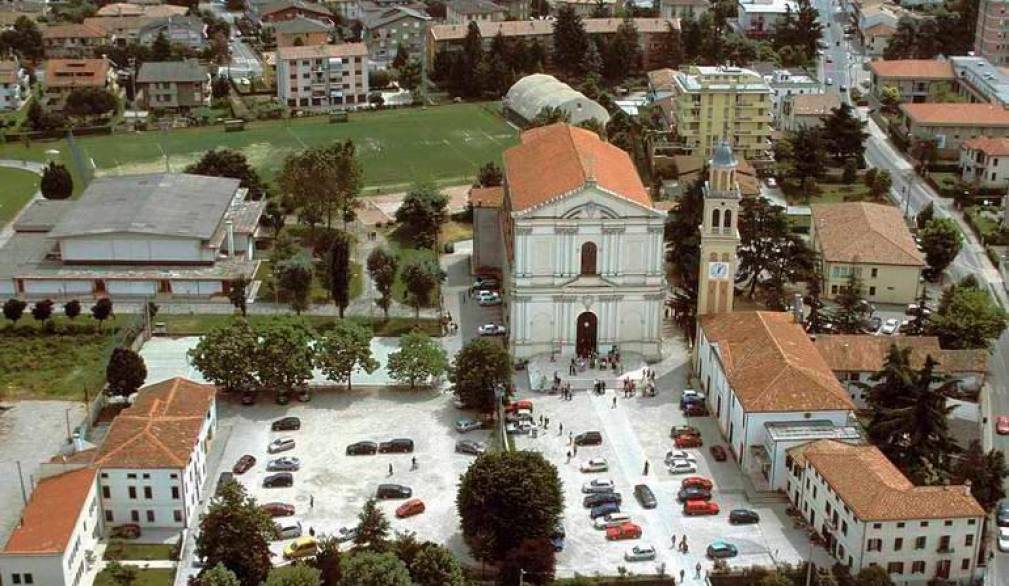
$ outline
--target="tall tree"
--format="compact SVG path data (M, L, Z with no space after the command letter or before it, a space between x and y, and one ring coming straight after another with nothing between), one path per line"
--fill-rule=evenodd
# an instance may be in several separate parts
M273 389L279 398L303 388L311 378L315 359L312 333L302 321L282 318L271 322L259 332L259 343L255 356L256 371L260 384L267 389Z
M128 397L137 391L143 384L147 377L147 371L145 363L142 357L130 348L115 347L106 368L107 393L113 396Z
M404 198L402 203L395 213L395 219L406 231L416 246L436 250L441 227L447 220L448 216L447 212L448 198L432 184L418 184L409 190Z
M684 59L683 41L681 37L680 29L674 26L670 23L663 38L662 50L660 56L661 62L664 67L676 69L680 66Z
M349 391L351 387L351 375L356 368L371 374L381 365L373 358L370 346L372 334L369 329L348 320L340 320L317 341L316 363L319 369L334 383L346 383Z
M429 304L433 294L445 279L445 273L436 261L432 259L417 258L411 261L402 268L402 279L406 289L408 303L415 308L415 318L419 320L420 308Z
M503 183L503 172L492 160L484 165L479 169L477 181L480 186L485 187L490 187L501 186Z
M356 548L366 549L377 552L382 552L387 550L389 546L390 523L374 499L368 499L359 514L357 532L353 540Z
M266 193L266 185L257 172L248 162L247 158L243 153L225 148L207 150L198 161L186 167L185 172L191 174L238 179L240 180L240 187L248 189L248 198L255 200L261 199Z
M395 69L400 69L407 64L410 58L409 54L406 48L405 44L399 44L393 61L391 66Z
M463 42L463 49L456 62L456 66L453 71L454 84L457 89L457 93L468 98L474 98L479 96L483 89L479 84L485 76L480 76L481 68L484 63L483 43L479 27L475 21L470 21L467 27L467 33Z
M868 137L868 133L864 130L867 123L854 116L852 107L848 103L843 103L837 108L832 109L831 114L823 121L823 134L827 151L837 160L852 159L861 160L864 152L864 142Z
M411 59L399 69L398 73L397 80L401 88L414 93L422 84L422 67L420 62L415 59Z
M823 175L827 162L826 142L821 131L818 127L801 128L794 132L788 133L783 141L779 141L780 146L776 145L775 150L776 158L783 163L787 175L803 183L810 179L819 180Z
M314 558L310 563L320 571L321 586L339 586L341 581L341 559L340 544L337 539L331 536L321 536L318 540L318 552Z
M448 360L444 349L435 341L425 334L418 332L412 332L399 337L399 349L389 355L387 367L390 377L401 384L405 383L414 389L418 383L425 384L443 375L448 368Z
M0 46L5 52L9 50L18 54L23 61L38 61L43 57L44 47L43 38L40 30L34 19L23 15L17 17L12 28L3 31L0 35Z
M898 22L896 32L892 35L886 48L883 54L884 59L891 60L909 59L914 57L916 53L916 39L918 35L916 19L906 16L900 18Z
M1009 475L1003 452L994 448L985 454L979 440L972 440L954 466L952 475L953 482L960 483L970 482L971 493L989 514L1005 496L1004 481Z
M746 198L741 201L738 222L741 245L739 249L739 271L750 275L750 298L754 295L761 273L768 269L777 257L781 257L786 253L785 248L793 239L784 209L762 198Z
M922 247L925 254L925 259L928 265L928 270L932 278L938 278L952 262L959 253L964 239L955 221L950 218L932 218L920 233Z
M171 44L164 32L159 32L151 44L151 61L170 61L172 49Z
M328 266L328 276L330 293L334 303L338 309L340 319L344 317L345 311L350 302L350 283L352 274L350 261L352 244L350 235L342 231L337 233L327 256Z
M837 307L835 313L835 324L842 333L855 334L859 332L865 320L868 316L868 307L864 297L864 289L859 270L852 267L848 275L846 284L834 298Z
M276 527L272 519L249 497L240 483L232 481L224 484L219 490L217 497L213 499L205 515L201 518L199 531L196 538L196 556L204 562L204 572L220 564L235 574L244 586L259 586L267 577L272 566L268 541L276 537Z
M344 556L341 562L342 581L340 586L413 586L409 573L404 563L393 554L389 553L361 552L351 556Z
M383 311L387 320L389 316L389 311L392 301L392 288L395 282L398 266L398 260L397 256L384 247L379 247L372 250L367 259L367 270L379 294L379 298L375 301Z
M466 586L468 582L458 562L452 552L444 547L433 543L429 543L424 545L408 565L416 586Z
M669 211L664 228L664 237L666 249L666 261L672 266L679 285L674 292L674 304L678 321L685 331L694 332L694 327L700 259L700 239L697 227L702 223L704 178L708 175L706 168L701 171L699 180L690 186L679 200L678 205Z
M321 582L321 575L319 570L304 564L290 564L292 565L281 566L273 568L270 572L264 586L320 586Z
M243 318L247 316L247 302L249 279L243 275L229 282L228 298L234 307L239 310Z
M310 255L304 250L299 253L274 265L273 271L276 285L288 295L292 309L299 315L310 306L310 294L313 277L313 267Z
M479 338L470 341L456 354L453 366L449 374L449 379L453 383L456 393L467 407L484 412L493 411L495 404L495 388L499 385L507 385L511 379L512 367L509 354L501 345L489 340Z
M258 335L245 319L234 319L228 323L211 329L201 337L199 342L187 352L187 358L205 379L229 392L255 389L256 356L258 347Z
M633 20L629 18L625 18L618 27L615 35L607 45L604 60L604 73L607 79L614 83L622 82L626 77L635 75L641 70L641 50L638 40L638 32Z
M937 311L930 316L929 333L938 336L943 349L989 348L994 339L999 338L1007 326L1007 316L1004 310L993 302L986 291L976 287L959 284L947 288L942 295Z
M581 68L582 60L589 48L590 40L586 32L581 18L571 5L565 3L558 8L553 33L553 61L559 65L569 76L576 77L582 74Z
M40 183L40 190L44 198L51 200L64 200L71 196L73 189L73 182L70 173L64 165L54 162L50 162L45 168Z

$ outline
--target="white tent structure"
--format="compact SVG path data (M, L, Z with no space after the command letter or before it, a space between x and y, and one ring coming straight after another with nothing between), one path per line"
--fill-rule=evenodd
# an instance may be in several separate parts
M601 105L552 76L544 74L531 74L517 81L508 91L503 101L506 112L514 115L524 123L530 122L546 107L558 108L568 112L569 124L576 125L590 119L595 119L605 127L611 116Z

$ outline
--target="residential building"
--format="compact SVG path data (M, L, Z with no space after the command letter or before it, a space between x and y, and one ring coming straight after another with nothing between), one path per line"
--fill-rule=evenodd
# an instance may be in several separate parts
M522 132L520 144L504 152L504 195L500 226L505 255L503 268L510 353L518 359L549 352L583 356L615 346L653 360L661 357L661 330L665 285L662 233L666 213L653 208L652 201L628 153L602 140L595 132L561 123ZM551 161L549 174L543 172L543 161Z
M29 94L29 77L15 56L8 60L0 61L0 110L15 110L20 108Z
M95 28L100 28L106 31L113 37L112 44L117 46L124 47L132 43L139 43L140 30L155 19L151 17L142 15L137 16L129 15L122 16L99 16L84 18L84 24Z
M858 31L859 41L866 55L872 57L877 57L882 56L886 48L897 31L896 27L884 22L882 22L867 27Z
M995 66L1004 66L1009 65L1009 22L1006 18L1006 11L1009 4L1006 0L979 0L977 23L975 29L974 52L977 56L984 57Z
M574 9L575 13L583 18L597 17L601 14L605 14L606 18L612 16L617 2L616 0L556 0L550 5L553 14L555 15L561 6L568 6Z
M93 56L96 48L111 44L113 40L106 30L86 24L62 24L58 25L48 26L42 30L42 37L46 55L51 58L80 58Z
M278 98L290 107L305 109L355 109L368 106L368 89L369 61L367 47L362 43L345 43L338 45L323 45L280 47L276 52L276 74Z
M732 66L689 66L674 74L673 97L667 111L668 120L675 130L679 144L685 153L708 158L722 139L728 139L733 150L751 162L768 160L770 156L771 117L772 111L771 89L762 77L751 70Z
M896 32L899 20L905 17L912 17L913 14L891 2L869 2L860 6L856 12L854 21L856 24L858 40L867 56L876 57L882 56L890 40Z
M87 186L79 199L62 201L34 211L37 201L25 212L32 221L14 223L13 234L0 251L0 296L33 298L128 297L178 296L224 299L233 281L242 277L252 279L260 263L254 257L255 241L264 201L247 201L237 179L165 173L153 174L97 177Z
M29 501L21 513L19 524L12 532L0 554L0 583L7 584L49 586L79 586L88 568L87 557L94 552L103 531L103 526L98 495L97 470L92 467L79 467L75 469L63 470L38 480Z
M784 103L792 96L816 94L824 94L824 89L821 83L803 71L795 72L784 69L778 69L767 75L763 76L771 90L772 108L773 119L776 125L780 125L783 114Z
M183 16L187 14L189 9L185 6L180 6L168 4L149 4L145 5L129 3L112 3L101 7L96 11L96 16L101 17L141 16L152 17L152 18L174 16Z
M335 29L327 22L301 17L297 17L293 19L274 23L270 26L274 31L276 46L283 47L325 45L330 41L330 36Z
M686 19L697 20L710 9L710 0L660 0L659 7L659 15L661 18L674 19Z
M901 119L900 130L904 132L909 140L935 140L938 147L938 153L941 158L954 159L959 157L962 143L969 139L982 136L995 138L1009 136L1009 110L996 105L981 103L913 103L900 105Z
M446 22L452 24L465 24L471 21L503 21L508 19L508 9L489 0L450 0L446 5Z
M343 22L350 22L359 18L359 0L332 0L326 3L331 9L336 17L338 17Z
M790 479L792 459L788 453L791 449L813 441L829 439L857 445L865 443L860 426L854 420L850 425L839 426L828 420L812 419L796 421L770 422L764 424L766 438L763 445L751 448L755 463L751 468L750 478L758 489L785 493Z
M1004 137L992 138L982 136L964 141L961 146L960 157L961 178L966 182L981 188L1004 191L1009 187L1009 138Z
M372 67L383 69L391 66L400 46L404 47L410 58L420 60L423 56L424 39L427 33L428 24L431 18L422 8L399 6L393 6L372 12L362 13L363 37L368 50L368 57Z
M1009 74L1004 67L995 67L984 57L960 56L949 58L957 84L958 94L967 97L972 102L987 102L1009 109Z
M311 18L332 23L333 19L333 14L331 10L322 4L300 0L280 0L264 4L258 8L257 15L261 23L274 23L299 17ZM256 3L250 3L251 9Z
M66 97L75 89L87 87L104 88L118 95L118 89L115 72L107 58L95 58L93 59L50 59L45 62L44 97L47 107L56 110L62 110Z
M195 60L172 62L144 62L137 76L138 103L144 108L151 111L182 111L211 105L211 79L208 71Z
M832 94L810 94L791 96L784 100L782 109L783 113L778 125L781 129L789 131L796 131L802 128L820 127L827 118L832 115L832 111L840 107L840 101L837 95Z
M877 104L881 102L883 88L897 88L901 102L912 103L933 102L943 95L955 95L954 87L956 80L951 62L939 60L911 59L907 60L876 60L869 63L871 89L870 94Z
M473 211L473 232L474 238L472 254L470 256L472 274L478 274L499 273L504 264L503 254L504 249L500 227L501 216L504 200L504 186L494 187L471 187L468 199Z
M810 237L813 249L821 257L823 281L823 297L830 300L846 289L850 275L853 271L861 279L863 298L870 302L904 304L912 303L918 297L921 272L925 265L924 256L918 249L900 210L890 205L860 202L831 204L815 204L811 206L812 218Z
M761 38L769 36L775 31L778 23L785 17L786 13L790 11L795 15L798 11L798 4L792 0L737 0L737 21L740 32L751 37Z
M607 110L599 104L550 75L542 74L531 74L514 83L502 100L502 104L507 118L522 126L528 125L547 107L564 111L568 115L567 123L578 125L589 120L594 120L604 128L609 121L610 116Z
M164 35L172 45L180 45L196 51L203 49L207 45L206 24L198 17L188 16L170 17L152 19L138 30L138 42L143 45L151 46L159 35Z
M982 539L982 527L986 514L965 485L915 486L874 445L855 445L826 438L790 449L791 462L787 494L792 505L824 540L827 551L853 574L873 564L886 569L894 583L925 584L937 580L946 583L967 584L973 582Z

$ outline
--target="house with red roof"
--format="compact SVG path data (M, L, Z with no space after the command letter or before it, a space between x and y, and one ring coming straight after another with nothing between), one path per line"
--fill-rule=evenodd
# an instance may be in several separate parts
M995 137L979 136L965 141L960 146L960 162L961 176L964 181L981 188L988 189L1006 190L1009 186L1009 137Z

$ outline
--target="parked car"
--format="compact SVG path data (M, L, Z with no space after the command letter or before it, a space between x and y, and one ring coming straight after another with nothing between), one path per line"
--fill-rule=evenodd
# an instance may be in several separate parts
M604 492L611 492L614 490L615 486L614 482L610 479L595 479L583 484L582 491L583 493L590 494Z
M534 404L532 400L525 399L521 400L515 401L508 403L504 408L505 413L511 413L515 412L519 410L525 410L534 411Z
M465 433L482 428L482 422L472 418L460 418L455 423L455 428L458 433Z
M478 333L482 336L503 336L506 332L506 328L503 324L489 323L478 326Z
M260 505L260 509L267 513L271 517L283 517L295 515L295 507L289 504L280 502L271 502Z
M593 522L595 529L602 530L631 521L631 516L626 513L619 512L617 513L612 513L596 519Z
M998 534L998 547L999 551L1004 552L1009 552L1009 528L1004 527L1000 527Z
M142 531L139 524L131 523L127 523L114 527L111 532L111 537L118 539L136 539L141 535Z
M603 440L600 432L596 431L589 431L578 434L574 436L574 444L578 446L586 446L601 445Z
M700 431L696 427L687 425L681 426L672 426L670 433L670 438L675 439L681 436L686 435L691 435L700 436Z
M1000 435L1004 435L1009 434L1009 416L1004 415L996 417L996 432Z
M609 502L594 506L590 509L590 518L594 520L595 519L604 516L608 514L615 513L620 511L620 505L616 502ZM590 495L588 498L596 497L602 495Z
M684 504L683 509L683 513L688 516L707 515L717 515L720 511L719 507L716 503L704 500L687 500Z
M883 335L892 335L896 333L899 326L900 325L898 319L890 318L885 320L879 333Z
M697 468L696 463L684 460L674 460L666 464L668 471L672 474L691 474L697 472Z
M376 496L379 499L393 499L410 498L412 495L412 488L398 484L387 483L385 484L380 484L377 489Z
M268 445L268 453L277 453L294 449L296 445L294 438L288 437L285 436L274 440Z
M722 462L727 460L727 450L723 446L719 445L714 445L710 447L710 452L712 456L715 461Z
M716 559L722 559L735 557L738 553L738 548L734 545L724 541L718 540L711 543L707 548L706 553L709 558Z
M683 415L687 417L700 416L707 416L709 413L707 407L702 403L689 403L683 407Z
M604 458L592 458L582 463L579 468L582 473L596 473L608 471L608 461Z
M498 292L486 291L480 291L477 296L477 303L481 306L487 306L500 305L502 302L502 297Z
M624 556L625 561L631 562L646 561L654 560L656 557L656 551L654 547L649 545L638 545L629 549Z
M379 444L378 449L379 453L410 453L414 451L414 443L412 439L404 438L396 438Z
M282 457L270 461L267 465L267 471L299 471L301 463L299 458L295 457Z
M275 523L278 539L294 539L302 536L302 524L299 520L293 519L285 519Z
M533 422L526 420L520 421L513 421L506 423L506 433L511 434L526 434L531 432L531 430L535 428L535 424Z
M997 525L1001 527L1009 527L1009 502L1003 501L998 506L996 513L996 517Z
M751 524L758 523L760 519L757 512L747 509L735 509L729 512L729 522L732 524Z
M713 483L711 480L698 476L685 477L681 482L681 488L695 487L702 488L706 490L711 490L713 487Z
M296 417L285 417L273 422L271 426L272 431L289 431L300 430L301 424L300 418Z
M485 443L471 440L460 440L456 443L455 450L458 453L480 456L479 455L485 454L487 447Z
M606 537L608 541L635 539L640 538L642 533L640 526L630 522L625 523L617 526L607 528L606 533Z
M648 485L643 484L639 484L634 486L634 494L639 503L643 508L648 509L656 508L657 504L657 500L653 492Z
M675 438L674 443L675 447L680 448L695 448L703 446L703 441L700 435L696 435L684 434L685 435L680 435Z
M293 486L293 475L288 472L283 472L267 476L263 479L263 488L276 488L289 487Z
M704 394L692 389L686 389L681 393L680 406L682 409L686 404L693 403L702 403L706 400Z
M254 466L256 462L256 457L247 454L240 457L233 467L232 472L237 475L243 474Z
M395 512L396 518L404 518L417 515L423 513L425 510L425 503L420 499L413 498L407 501L398 507Z
M339 543L343 543L351 541L356 538L358 531L358 527L341 527L337 532L335 536L335 540Z
M712 495L710 490L697 487L691 486L689 487L681 488L677 496L679 502L684 502L694 500L700 500L707 501L711 499Z
M506 413L505 420L509 422L526 421L533 422L534 419L532 411L527 409L519 409Z
M486 276L481 276L476 278L472 286L471 290L475 291L480 290L489 290L498 289L500 286L500 282L496 277Z
M361 441L348 445L346 452L347 455L372 455L377 453L378 449L378 445L376 442L368 441Z
M685 460L693 462L696 462L697 458L694 454L680 449L669 451L668 450L663 461L668 464L674 460Z
M249 406L255 404L256 400L256 392L252 391L244 391L241 395L240 400L241 404L245 406Z
M587 508L593 508L608 503L614 503L618 505L622 504L622 496L619 492L610 492L592 493L583 498L583 506Z
M283 552L283 557L288 560L295 559L299 559L314 556L318 550L318 541L313 537L301 537L284 547Z
M551 534L550 539L556 553L564 550L566 534L562 521L557 521Z

